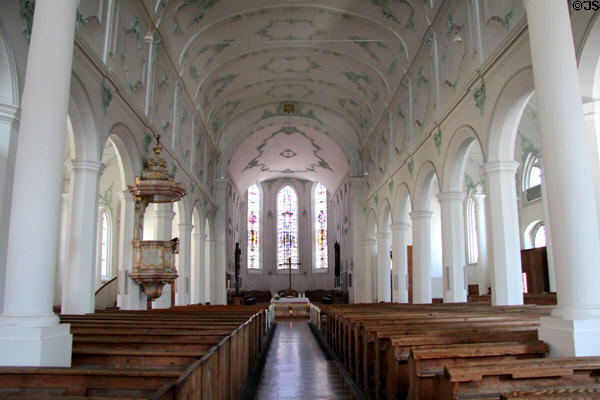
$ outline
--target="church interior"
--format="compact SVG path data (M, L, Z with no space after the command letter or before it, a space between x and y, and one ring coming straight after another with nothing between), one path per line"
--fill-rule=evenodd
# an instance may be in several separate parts
M600 45L599 1L557 0L3 0L0 11L0 398L293 399L333 399L600 398Z

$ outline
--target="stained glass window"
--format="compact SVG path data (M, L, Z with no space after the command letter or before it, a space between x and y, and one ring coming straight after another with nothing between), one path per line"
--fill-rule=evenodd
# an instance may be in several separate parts
M291 186L287 185L279 190L277 197L277 214L278 262L278 269L288 269L288 261L291 257L291 269L298 269L298 221L297 217L298 211L298 197L296 192Z
M260 269L259 247L260 241L259 242L260 210L260 196L258 186L255 183L248 188L248 213L247 228L248 234L247 257L247 269Z
M315 267L318 269L328 269L327 229L327 192L325 187L320 183L315 187L314 198L314 202L315 218L314 222L315 232Z

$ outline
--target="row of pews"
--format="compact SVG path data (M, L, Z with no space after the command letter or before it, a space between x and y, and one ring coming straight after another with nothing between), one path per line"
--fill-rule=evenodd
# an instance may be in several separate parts
M550 315L551 305L497 306L481 303L408 305L410 304L382 304L323 305L311 310L311 320L327 344L337 355L346 370L369 399L519 399L563 399L570 398L583 399L600 398L600 357L546 358L548 346L538 339L538 328L541 317Z
M268 323L264 307L252 306L204 306L198 305L146 311L107 311L84 315L60 315L61 323L69 323L73 335L72 364L71 368L45 367L0 367L0 398L71 399L135 399L139 398L159 400L183 399L226 400L239 398L256 360L264 344Z

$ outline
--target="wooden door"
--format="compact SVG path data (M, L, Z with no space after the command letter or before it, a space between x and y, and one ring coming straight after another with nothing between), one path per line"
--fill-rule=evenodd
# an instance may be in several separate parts
M549 284L548 265L546 247L541 247L521 251L522 272L526 273L527 291L529 293L536 293L549 292Z

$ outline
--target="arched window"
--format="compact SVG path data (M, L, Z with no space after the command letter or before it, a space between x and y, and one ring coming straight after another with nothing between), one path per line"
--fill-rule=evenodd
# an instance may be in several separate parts
M533 187L541 185L542 181L542 172L541 165L540 161L538 157L532 153L529 153L526 159L523 170L523 190L527 190Z
M298 197L296 192L290 185L286 185L277 193L277 214L278 268L284 270L288 268L287 264L290 257L291 259L291 269L298 269L298 222L297 218L298 210Z
M315 215L314 219L315 239L315 268L324 270L328 268L327 230L327 219L328 215L327 210L327 190L322 184L318 183L315 189L314 196L314 207Z
M247 229L248 233L247 256L247 269L260 269L260 250L260 200L260 195L258 186L255 183L248 188L248 210Z
M473 198L469 197L466 202L467 242L467 246L468 264L476 264L478 261L478 246L477 227L476 223L475 202Z
M544 247L546 246L546 229L544 224L539 224L535 229L533 233L533 243L535 248Z
M101 280L109 280L111 277L111 265L112 243L112 226L109 211L105 209L101 209L101 220L100 218L101 225L99 235L98 248L99 252L98 263L99 261L100 276Z

